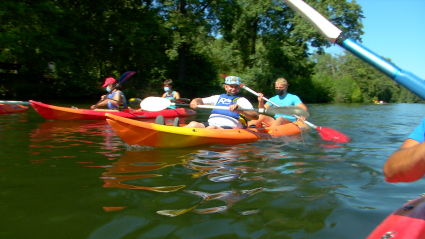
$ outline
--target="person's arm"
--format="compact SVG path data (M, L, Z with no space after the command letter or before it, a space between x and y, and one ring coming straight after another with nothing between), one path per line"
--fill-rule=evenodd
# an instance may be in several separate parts
M180 97L179 93L176 91L175 92L173 96L177 101Z
M107 101L108 103L107 99L103 100L106 96L107 95L102 95L101 98L102 101L98 103L96 107L94 106L96 105L93 105L89 108L93 109L96 109L98 107L107 105Z
M197 98L193 99L190 103L190 107L194 109L196 109L198 105L204 105L204 103L202 99L203 98Z
M163 93L162 98L165 98L166 94L167 93Z
M303 109L308 112L308 109L304 103L300 103L295 106L298 107L299 107ZM306 117L304 116L300 116L296 119L303 121L307 120L306 119Z
M258 106L260 108L264 108L264 101L263 96L264 96L263 94L259 92L258 95L258 103L259 101Z
M384 177L387 182L410 182L415 181L423 177L425 173L425 143L420 143L417 141L409 138L404 141L401 147L388 158L383 167Z
M240 98L235 102L237 103L229 106L229 110L234 112L242 114L247 118L253 120L258 120L259 116L259 114L257 111L245 110L238 110L238 108L250 109L254 109L251 103L245 98Z
M237 110L237 107L236 110L232 110L235 112L243 114L245 117L251 120L258 120L259 118L259 113L256 111L241 110ZM234 105L237 106L239 105ZM229 108L230 110L230 107Z
M306 111L308 111L308 109L304 103L299 103L301 104L296 105L296 107L299 107L305 110Z

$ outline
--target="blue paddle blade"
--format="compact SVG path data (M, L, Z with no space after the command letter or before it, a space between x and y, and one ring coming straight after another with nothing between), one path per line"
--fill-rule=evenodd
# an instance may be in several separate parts
M135 71L128 71L124 73L123 73L119 79L119 84L123 83L123 82L136 73Z

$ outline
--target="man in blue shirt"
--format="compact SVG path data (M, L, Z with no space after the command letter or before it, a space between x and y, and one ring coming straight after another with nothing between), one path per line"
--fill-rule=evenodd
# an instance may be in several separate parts
M383 167L384 177L387 182L410 182L415 181L421 178L425 175L425 117L419 126L418 125L415 129L408 137L397 151L395 152L388 158Z
M308 112L306 105L302 102L298 96L291 94L287 92L288 88L288 83L286 79L282 78L278 78L275 84L275 90L277 95L269 99L272 102L280 106L289 106L293 105L301 108ZM253 120L249 122L249 127L262 127L262 123L266 126L271 127L292 122L296 121L297 119L295 116L289 115L276 114L273 118L269 116L261 114L258 120ZM263 94L259 93L258 99L259 103L259 109L264 108L269 109L267 108L275 106L268 102L264 105ZM305 120L305 116L300 116L299 119L301 120Z

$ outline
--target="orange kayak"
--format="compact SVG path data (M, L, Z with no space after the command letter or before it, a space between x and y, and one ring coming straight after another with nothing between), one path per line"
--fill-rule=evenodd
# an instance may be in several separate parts
M299 121L275 127L262 128L256 129L205 129L195 128L177 127L133 120L106 113L107 121L122 140L130 145L150 146L164 148L177 148L208 144L226 144L230 145L254 142L263 139L267 139L289 135L299 134L308 131L309 127L305 124Z
M176 117L184 117L196 114L196 112L190 109L181 108L171 109L167 109L160 111L134 111L126 109L123 111L101 110L81 109L67 107L63 107L45 104L40 102L29 100L31 105L40 115L46 119L51 120L102 120L106 119L105 113L108 113L112 115L118 115L126 118L137 119L150 119L155 118L159 115L163 115L165 118Z
M25 106L16 104L0 104L0 114L15 113L22 112L28 110L29 108Z

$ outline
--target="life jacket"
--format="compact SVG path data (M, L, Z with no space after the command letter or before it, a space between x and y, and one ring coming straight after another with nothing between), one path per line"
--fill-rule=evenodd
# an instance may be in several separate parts
M172 91L172 92L169 96L166 92L165 95L166 93L165 98L166 99L176 100L174 97L175 91ZM173 105L171 105L168 107L166 107L170 109L174 109L177 107Z
M246 126L247 124L247 120L244 116L244 115L239 113L233 112L229 110L217 109L213 109L211 112L211 114L219 114L229 116L238 120L244 125ZM229 96L226 94L221 94L216 104L214 105L219 106L229 106L236 103L236 101L241 97L239 96Z
M123 92L122 94L124 99L124 102L118 105L119 106L112 104L109 100L108 103L108 109L112 109L114 110L119 109L117 110L121 111L125 108L127 108L127 101L126 97ZM109 99L113 99L114 96L117 91L115 91L113 92L109 94L108 94L107 98Z

